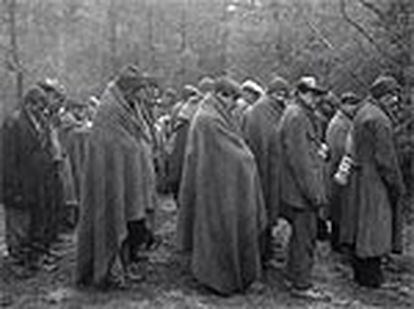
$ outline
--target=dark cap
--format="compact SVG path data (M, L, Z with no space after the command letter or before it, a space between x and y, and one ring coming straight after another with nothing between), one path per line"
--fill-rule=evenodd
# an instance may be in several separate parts
M218 78L217 78L215 82L214 89L215 93L224 93L228 95L228 96L232 96L237 97L241 95L241 90L240 86L236 81L231 78L227 76L222 76Z
M303 76L305 77L301 77L296 86L299 92L304 93L308 92L312 92L317 95L322 95L328 92L324 89L318 86L317 87L316 78L312 76Z
M286 79L283 79L285 78L279 76L275 76L269 83L267 91L267 93L271 93L284 91L288 93L289 93L290 89L290 86Z
M370 91L372 95L375 99L378 99L387 94L392 93L397 93L401 91L401 87L400 86L395 78L391 76L379 76L374 82L371 86Z
M350 92L346 92L341 95L341 104L346 105L354 105L358 104L361 100L362 99L355 94L356 93Z
M139 88L144 86L144 79L138 67L134 65L128 65L122 69L119 75L116 80L117 85L121 91L126 91L134 89L139 89Z

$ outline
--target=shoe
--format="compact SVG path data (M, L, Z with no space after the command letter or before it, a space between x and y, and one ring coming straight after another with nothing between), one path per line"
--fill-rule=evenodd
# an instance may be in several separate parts
M332 295L329 294L314 287L310 287L312 288L305 289L301 289L293 288L291 291L291 295L295 297L316 301L329 301L332 299Z

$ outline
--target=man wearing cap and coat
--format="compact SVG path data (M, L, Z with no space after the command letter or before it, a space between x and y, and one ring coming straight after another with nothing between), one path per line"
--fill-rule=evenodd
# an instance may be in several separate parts
M316 86L316 80L312 77L302 77L298 84L295 97L292 103L286 108L281 120L279 128L282 166L281 196L284 214L292 227L292 234L289 245L287 271L287 282L292 285L292 291L299 296L314 298L324 297L323 293L313 288L311 280L311 273L314 262L313 257L316 241L318 211L326 204L326 197L324 185L324 178L323 159L319 154L322 142L318 140L317 121L315 114L317 96L325 92Z
M47 219L50 214L50 206L53 201L53 193L51 189L51 176L55 168L50 147L50 142L44 111L48 105L46 93L39 86L32 86L25 95L21 108L6 119L2 130L3 144L3 189L6 220L6 242L10 255L16 262L32 269L39 266L40 259L48 250L50 244L49 233L52 224Z
M348 187L341 186L336 183L334 179L342 158L347 154L350 133L353 126L352 121L361 99L355 94L351 92L346 92L341 97L341 104L334 116L329 123L326 132L326 141L330 151L330 156L329 161L326 167L326 175L327 193L329 197L329 216L332 222L331 243L334 250L340 250L340 231L341 221L347 217L354 205L349 205L348 198L349 192ZM342 214L345 216L343 219Z
M352 137L353 141L353 158L357 166L351 178L353 184L350 198L356 209L352 234L352 244L354 255L353 263L354 273L354 280L361 285L375 288L380 287L384 280L381 268L381 257L391 252L393 248L393 218L397 216L399 201L405 190L393 140L393 117L392 108L398 101L399 86L394 77L382 76L375 81L370 90L371 96L364 100L355 117Z
M155 178L152 154L150 129L142 113L142 104L146 104L143 89L146 85L145 80L135 66L129 66L121 72L115 81L110 83L102 95L101 100L88 142L86 160L84 166L83 188L81 200L81 213L78 232L77 251L76 280L78 284L101 286L123 286L126 279L131 277L127 267L135 251L145 238L149 216L153 212L155 205Z
M235 105L235 98L238 94L238 84L224 76L216 81L214 93L208 94L196 114L190 127L183 172L183 177L179 195L180 207L177 230L178 249L191 254L191 268L194 276L200 283L221 294L226 295L244 291L261 276L261 268L259 246L259 236L266 226L266 216L259 178L254 157L241 136L241 132L231 115L231 110Z
M288 98L289 92L289 86L287 81L281 77L275 77L270 83L266 94L261 97L256 104L246 111L243 123L243 134L247 144L249 146L255 157L261 182L267 215L269 220L269 225L262 240L262 253L263 263L271 258L270 246L271 244L271 224L275 223L279 215L280 191L279 184L280 168L280 152L277 134L277 128Z

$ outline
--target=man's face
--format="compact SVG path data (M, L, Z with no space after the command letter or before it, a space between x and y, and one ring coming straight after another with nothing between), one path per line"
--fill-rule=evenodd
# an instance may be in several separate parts
M391 117L394 121L398 116L401 109L400 102L400 98L398 94L396 93L388 93L380 98L379 100L381 105Z
M304 93L301 93L300 91L299 95L302 100L305 104L307 106L312 109L315 109L316 107L316 101L317 97L312 91L308 91Z
M227 109L228 110L230 111L234 109L237 105L237 103L236 96L233 94L225 92L222 92L218 94L218 95L223 102L224 102Z
M248 103L250 104L254 104L254 102L258 99L259 95L255 92L248 89L244 89L246 90L243 90L243 96Z
M278 102L285 102L287 100L288 96L288 92L284 90L280 90L272 93L271 96Z

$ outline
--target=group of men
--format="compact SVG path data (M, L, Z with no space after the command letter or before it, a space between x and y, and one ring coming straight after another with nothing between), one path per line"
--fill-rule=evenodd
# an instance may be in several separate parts
M19 112L8 118L3 127L5 168L4 195L6 210L9 254L19 263L37 264L57 238L61 221L59 208L71 201L81 206L77 232L76 280L79 285L124 286L127 280L143 280L132 269L142 247L151 248L157 241L154 235L154 216L157 204L157 190L172 193L178 207L177 248L190 257L192 274L200 284L222 295L244 292L261 280L263 269L272 265L272 232L283 217L292 227L284 280L294 295L319 299L327 295L312 284L312 269L318 230L327 222L332 222L331 241L333 249L349 255L355 281L364 286L380 287L384 280L381 269L381 259L392 251L401 252L398 207L404 188L393 141L393 122L399 106L400 88L394 77L381 76L373 84L367 97L362 98L353 93L345 93L328 113L323 106L333 95L317 85L315 77L305 76L292 86L281 76L274 76L264 88L251 79L240 84L229 76L203 77L196 87L188 85L183 88L180 101L172 88L165 91L162 101L154 100L155 80L130 64L109 84L98 99L90 100L91 110L62 99L62 91L52 83L40 83L28 91ZM78 126L87 128L88 133L82 144L65 146L65 131L72 132ZM68 186L64 176L74 179L73 199Z
M338 105L331 103L332 108L326 108L326 100L333 101L333 94L318 86L314 77L302 77L293 87L282 77L276 76L269 83L265 91L251 80L240 85L229 77L221 77L215 80L211 91L202 94L186 133L185 148L178 193L179 218L177 228L178 248L191 255L191 269L194 276L200 283L217 292L225 295L245 291L261 279L262 269L272 265L272 231L284 218L290 224L292 231L288 248L286 273L283 279L294 295L316 299L326 298L327 294L313 285L311 277L317 238L330 237L333 249L345 255L354 272L354 279L360 285L377 288L384 284L381 262L390 252L402 253L400 200L405 191L393 139L393 129L400 110L400 87L393 77L381 76L374 82L366 98L361 98L351 92L343 93Z

